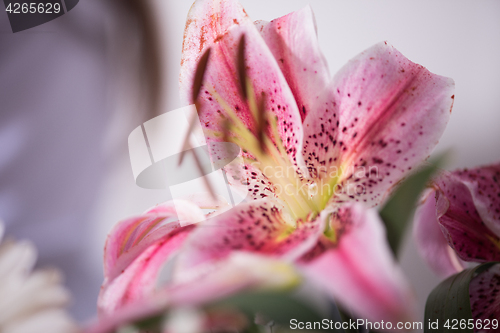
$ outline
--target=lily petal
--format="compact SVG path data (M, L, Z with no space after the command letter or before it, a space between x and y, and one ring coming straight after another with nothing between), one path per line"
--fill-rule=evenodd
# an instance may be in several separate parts
M277 200L276 189L274 185L255 164L249 163L244 163L240 157L239 163L229 164L225 169L227 176L228 182L243 198L247 198L247 200L256 200L266 198L273 200Z
M246 102L242 100L239 88L236 64L238 45L241 35L246 34L246 73L252 84L258 99L264 92L267 99L266 108L277 117L278 130L280 138L275 138L275 142L281 139L287 152L292 160L295 155L297 148L302 142L302 120L293 95L273 55L254 25L247 17L239 14L243 9L233 1L222 2L208 1L197 1L190 12L184 38L183 56L180 79L181 97L185 103L192 103L188 99L191 93L193 77L193 68L203 49L200 45L204 47L211 44L212 50L205 74L200 96L198 101L200 121L208 139L220 141L223 139L222 117L228 115L214 94L214 90L227 104L242 122L244 127L256 131L255 120ZM235 20L232 25L227 22Z
M339 122L338 109L335 94L331 88L327 87L322 89L318 99L314 101L312 109L308 114L303 123L304 135L302 150L302 157L307 168L309 177L316 181L323 180L336 182L341 174L338 167L340 151L343 146L337 141ZM328 189L328 200L334 191L334 189Z
M473 169L453 172L455 176L464 182L464 183L469 189L473 199L476 208L482 220L494 234L495 233L500 238L500 163L492 165Z
M211 265L210 270L199 276L195 279L187 282L168 285L146 298L137 300L124 306L111 314L103 313L99 321L90 326L86 333L100 333L113 332L122 326L159 315L172 308L180 306L198 306L223 298L241 290L250 290L254 288L287 288L295 284L301 279L291 266L267 257L235 251L224 260L215 265Z
M168 237L174 236L178 232L183 230L179 223L177 214L180 213L187 219L191 216L193 220L198 220L203 219L203 213L199 207L194 204L187 201L177 200L175 203L171 201L154 207L141 216L130 218L119 223L114 227L108 236L106 241L104 253L104 271L105 277L108 282L112 280L118 275L149 246Z
M328 250L317 258L303 263L303 268L307 277L321 286L343 305L352 309L357 316L374 321L390 321L394 323L394 328L397 321L411 320L414 316L415 306L415 298L387 244L386 238L382 222L376 212L372 210L367 210L359 204L349 204L344 206L339 210L337 218L339 223L347 227L335 248Z
M410 61L388 43L384 42L372 47L354 58L336 74L328 91L329 98L323 97L321 106L314 109L304 121L304 139L309 141L308 146L304 145L304 160L313 153L319 160L311 166L318 168L318 164L326 165L327 169L335 162L325 158L324 149L328 144L330 150L339 149L341 176L338 183L342 193L333 200L339 203L350 200L365 202L370 205L377 205L389 189L409 173L412 167L419 164L428 156L442 134L449 118L454 97L454 84L451 79L432 74L423 67ZM321 127L308 125L318 123L317 119L323 119ZM330 131L330 135L325 135L325 131Z
M309 5L304 8L268 22L259 21L255 23L257 27L275 58L292 91L303 120L312 108L313 104L330 81L330 76L327 62L319 47L316 24L313 12Z
M470 189L455 173L444 172L433 182L438 188L436 206L438 220L447 239L449 244L457 253L460 258L465 261L483 262L500 260L500 238L488 228L482 219L475 205Z
M473 317L476 320L480 319L484 322L485 319L489 319L489 321L500 318L500 265L497 264L492 266L472 279L469 285L470 301ZM489 330L476 330L476 332L486 332Z
M431 190L426 193L423 197L423 201L417 209L415 213L414 224L414 235L419 253L431 268L443 278L454 274L464 269L464 266L456 254L450 246L442 231L437 219L436 204L436 192Z
M191 91L198 60L207 48L212 46L219 37L224 35L231 27L245 22L250 23L250 19L243 8L238 1L232 0L223 1L219 0L197 0L191 7L187 19L184 34L182 49L180 80L180 86L181 100L187 104L192 104L191 97Z
M208 262L213 262L223 259L235 250L268 255L272 257L292 260L300 257L315 245L324 228L321 219L307 222L298 221L296 226L291 225L291 221L286 220L281 208L270 200L260 199L239 205L234 209L198 224L198 228L192 233L179 256L178 261L181 269L187 269Z
M108 237L105 247L104 263L105 279L99 297L98 306L101 313L110 313L127 304L143 297L154 290L159 271L183 243L185 239L194 228L193 225L182 227L178 221L178 214L182 215L184 219L192 218L198 220L205 218L199 207L187 201L177 200L158 205L147 211L144 215L126 220L117 224Z
M131 304L152 294L157 286L157 282L160 270L180 247L188 235L190 230L183 227L182 231L170 236L167 240L153 244L140 253L141 254L130 263L124 271L114 279L105 284L101 289L98 301L98 309L101 314L111 314L127 304Z

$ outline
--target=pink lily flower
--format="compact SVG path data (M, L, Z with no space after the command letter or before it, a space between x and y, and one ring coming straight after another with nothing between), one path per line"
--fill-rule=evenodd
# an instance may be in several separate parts
M167 204L118 225L108 239L105 254L105 283L101 292L99 304L102 313L111 314L144 299L155 290L155 284L165 263L175 261L173 272L167 285L196 281L214 267L219 267L236 253L244 252L294 263L300 272L357 315L375 321L402 321L412 319L414 310L413 295L386 242L383 225L377 213L366 208L380 203L390 190L429 155L445 128L453 103L454 81L431 73L423 67L411 62L386 42L378 44L354 58L332 78L318 44L314 17L309 7L269 22L252 22L237 1L202 0L195 2L189 13L184 38L180 80L181 94L187 103L191 102L194 70L201 55L210 47L211 53L198 102L200 119L209 142L233 141L243 149L238 163L225 167L232 186L246 189L248 200L232 209L198 224L185 227L163 223L172 218L171 204ZM239 40L245 35L247 100L242 97L236 62ZM259 133L256 105L265 105L266 125ZM202 205L185 202L186 214L200 214ZM208 292L202 295L206 299L215 295Z
M189 102L194 71L197 61L205 49L211 46L211 56L205 75L199 106L200 117L208 140L219 141L224 139L222 124L223 116L232 120L230 140L238 144L244 151L244 175L238 179L250 189L249 196L254 199L216 220L227 228L213 228L213 233L197 228L187 241L189 245L181 255L186 266L223 256L236 248L286 257L298 262L337 299L351 307L360 315L378 319L399 318L408 309L407 292L399 280L400 274L384 276L382 267L395 272L393 259L384 243L380 220L354 203L360 202L370 206L377 205L392 187L428 156L444 130L453 102L453 81L433 74L419 65L412 63L387 43L378 44L353 59L331 79L326 62L318 46L314 17L309 7L268 23L260 22L254 24L236 1L198 1L192 7L187 20L181 65L181 95ZM256 143L256 129L252 106L240 96L236 64L238 42L244 33L246 39L246 74L256 96L267 95L266 110L277 119L265 147L271 158L262 155ZM296 187L292 196L278 191L278 185ZM277 174L282 166L296 171L282 177ZM364 190L349 193L349 182L360 185ZM325 191L299 191L303 184ZM371 177L365 171L377 167L377 177ZM352 171L349 167L364 168L365 172ZM385 290L383 299L378 293Z
M436 272L444 277L461 271L464 267L464 262L479 262L500 261L500 163L489 166L448 172L444 171L432 181L431 188L423 200L415 215L415 236L421 255Z

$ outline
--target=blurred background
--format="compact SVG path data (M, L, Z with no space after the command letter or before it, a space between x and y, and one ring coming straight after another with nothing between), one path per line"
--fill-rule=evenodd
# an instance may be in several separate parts
M148 190L135 186L128 155L127 136L134 128L157 115L182 106L178 96L178 76L185 19L192 2L188 0L81 0L73 10L58 19L13 35L5 12L0 13L0 217L7 225L7 234L16 238L31 239L39 250L39 266L57 266L64 271L67 285L74 295L71 311L81 321L95 316L95 304L102 278L102 252L106 234L118 220L143 212L147 208L170 198L169 190ZM377 42L387 40L412 61L422 64L434 73L453 78L456 83L455 103L450 123L436 151L451 149L454 153L448 168L471 167L500 161L500 1L400 1L240 0L253 20L271 20L310 4L316 16L320 45L328 61L332 75L351 58ZM422 314L427 295L439 281L417 255L412 240L409 236L402 255L402 264L406 274L414 285Z

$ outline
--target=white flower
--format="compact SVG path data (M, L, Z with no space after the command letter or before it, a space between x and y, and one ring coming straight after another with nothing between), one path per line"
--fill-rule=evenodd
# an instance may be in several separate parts
M36 250L32 244L25 241L17 242L10 240L2 240L4 227L0 220L0 333L37 333L41 332L60 333L69 333L78 332L77 326L65 311L64 306L69 302L69 294L61 284L61 276L56 270L32 270L36 260Z

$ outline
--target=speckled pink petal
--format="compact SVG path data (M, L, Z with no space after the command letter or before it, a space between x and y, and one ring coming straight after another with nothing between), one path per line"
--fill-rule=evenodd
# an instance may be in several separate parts
M495 319L499 320L500 316L500 265L497 264L490 267L485 271L479 274L471 280L469 287L470 297L470 301L473 317L476 320L481 319L484 326L486 318L489 323L489 329L479 330L475 330L475 332L489 332L494 331L491 321Z
M182 48L180 80L180 87L181 101L187 104L191 104L191 91L196 67L200 57L208 47L213 46L214 42L226 33L232 26L251 21L243 8L237 0L199 0L194 2L189 11L186 23Z
M438 220L447 239L450 245L457 253L460 258L465 261L483 262L500 260L500 238L492 232L484 222L479 214L469 188L455 173L444 172L433 181L438 189L436 207Z
M331 78L329 72L327 62L320 49L317 36L316 22L311 7L307 7L284 16L273 20L270 23L261 21L256 22L257 27L275 58L292 91L298 106L302 119L304 119L320 94L327 86Z
M210 10L202 11L197 9L195 13L190 13L184 40L183 59L180 78L181 84L181 96L184 103L190 103L189 99L194 72L193 66L188 64L195 63L200 54L200 38L204 38L204 45L212 44L212 49L199 99L199 111L201 123L206 135L209 140L223 140L223 135L215 137L217 133L221 134L223 119L225 112L211 92L211 88L216 91L243 122L246 128L256 131L255 121L246 103L242 100L236 67L238 43L244 33L246 37L246 58L247 74L253 85L257 98L261 98L261 92L266 94L266 109L278 117L278 131L287 152L292 160L295 155L297 148L302 142L302 121L293 95L274 57L254 25L250 22L240 17L235 17L236 23L219 35L213 33L200 35L200 31L212 31L212 26L219 27L226 27L227 16L225 12L214 12ZM227 6L237 8L229 3L220 5L221 11Z
M304 160L313 152L319 160L312 167L336 165L334 160L330 161L333 156L326 155L325 151L337 150L342 174L338 192L342 194L333 199L338 202L353 200L373 205L380 202L386 192L428 156L437 143L443 132L449 118L454 97L454 84L451 79L432 74L423 67L410 61L388 43L382 42L365 51L353 59L336 74L328 91L329 97L322 97L320 106L311 111L304 123L304 140L309 142L304 144Z
M105 283L109 283L117 276L122 273L125 268L147 248L158 241L162 241L171 237L180 231L191 228L182 228L178 222L177 212L176 208L182 210L183 217L187 219L191 216L194 220L198 221L203 218L203 213L196 205L186 201L179 201L175 204L171 201L154 207L141 216L130 218L118 223L109 234L106 241L104 253L104 267Z
M203 263L220 260L226 257L234 251L241 251L267 255L277 258L296 259L309 250L316 242L323 230L323 221L318 218L310 222L297 221L297 226L293 227L285 221L283 212L272 200L260 199L241 204L229 211L200 223L197 228L190 236L178 258L179 265L184 269L190 268Z
M500 163L482 167L467 170L462 170L454 172L455 176L464 182L465 185L469 188L473 198L474 204L483 222L500 238Z
M372 210L367 210L359 204L349 205L343 205L338 214L339 223L348 226L347 230L342 234L336 247L328 250L322 255L312 261L306 262L302 266L307 276L343 305L353 310L357 316L374 321L391 321L395 325L397 321L413 320L415 313L415 299L413 294L388 246L382 222L376 212Z
M322 181L327 182L340 176L342 172L339 167L341 146L337 140L339 123L339 112L335 94L332 89L328 88L322 90L317 100L315 100L313 106L305 119L303 124L304 132L304 136L302 150L302 157L309 174L309 178L319 183Z
M238 163L226 165L225 170L227 175L228 183L232 186L234 190L237 190L240 195L248 200L256 200L266 198L277 200L277 198L275 185L260 171L258 164L244 163L241 158Z
M416 210L414 221L414 235L418 251L422 257L433 270L443 278L461 271L464 267L457 255L449 245L447 240L444 235L437 218L436 203L436 191L430 190L423 196L423 201Z

